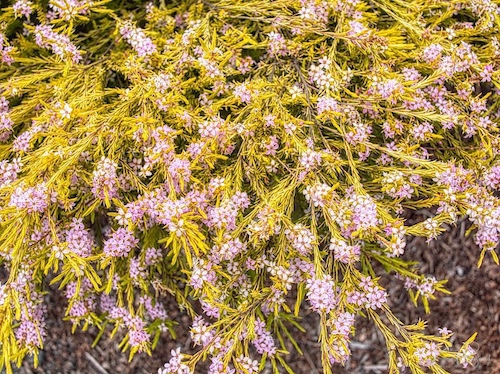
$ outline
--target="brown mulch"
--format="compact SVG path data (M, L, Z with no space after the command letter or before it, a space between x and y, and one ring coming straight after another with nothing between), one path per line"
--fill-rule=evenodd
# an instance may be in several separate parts
M487 255L481 268L477 269L477 260L480 252L471 238L464 238L466 223L461 221L457 226L451 228L437 240L428 244L420 238L409 242L404 257L421 262L421 272L439 279L449 278L447 286L453 295L437 295L438 299L431 302L431 314L426 315L421 307L415 308L406 293L401 282L392 280L389 289L391 307L395 315L407 324L414 323L421 319L428 320L428 332L437 334L437 328L446 327L454 332L452 341L457 349L473 332L479 332L473 347L479 353L473 367L464 369L449 362L442 363L450 373L500 373L500 269ZM183 350L188 351L190 343L188 331L189 318L176 310L173 302L170 317L178 321L176 342L165 334L151 357L144 354L135 356L129 363L127 353L121 353L116 339L111 341L104 336L95 349L90 347L97 332L91 328L86 332L78 331L72 336L70 322L60 322L64 311L64 304L52 298L50 305L47 330L49 335L46 339L44 349L40 356L40 366L34 370L31 360L27 359L16 373L74 374L81 373L89 374L124 373L134 374L153 373L169 359L171 349L181 346ZM383 338L369 320L359 319L356 325L357 331L351 345L352 356L344 368L335 368L334 373L370 374L387 373L387 363ZM293 332L304 355L299 355L292 349L287 361L296 373L318 374L322 372L317 337L317 320L314 313L305 311L302 323L307 333Z

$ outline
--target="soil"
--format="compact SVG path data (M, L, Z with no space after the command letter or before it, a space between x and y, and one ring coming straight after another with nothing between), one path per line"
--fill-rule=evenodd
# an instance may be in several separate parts
M414 308L401 282L393 280L390 288L390 305L395 315L407 324L414 323L421 319L428 321L428 332L437 334L438 328L446 327L454 332L452 340L456 349L475 332L479 332L473 348L477 350L477 358L472 366L465 369L450 362L443 362L444 367L451 373L467 373L471 374L500 373L500 269L487 255L481 268L476 268L480 252L471 238L463 237L468 225L462 221L437 239L429 243L419 238L408 243L405 257L420 262L422 272L440 279L449 279L447 286L453 295L441 294L430 303L431 314L426 315L422 307ZM50 296L47 335L44 349L40 356L40 366L35 369L29 358L14 372L21 374L35 373L54 374L107 374L122 373L133 374L154 373L170 358L170 350L181 345L183 351L190 351L189 317L175 309L175 303L171 303L170 317L180 323L176 327L177 340L173 340L168 334L163 335L158 347L151 356L144 354L136 355L130 363L127 354L119 350L117 339L110 340L105 335L94 349L90 347L98 332L91 328L86 332L77 331L72 335L70 322L62 322L61 317L64 313L63 299L54 292ZM352 356L344 367L335 367L334 373L368 374L387 373L387 362L383 338L370 321L359 318L356 324L356 333L351 343ZM322 372L317 337L317 319L314 312L304 310L302 323L307 333L293 332L304 354L300 355L291 348L287 361L296 374L318 374ZM412 219L420 220L427 217L414 215Z

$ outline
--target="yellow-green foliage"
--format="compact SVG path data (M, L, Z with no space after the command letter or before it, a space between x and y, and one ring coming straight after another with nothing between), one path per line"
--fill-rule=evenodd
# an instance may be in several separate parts
M419 273L417 264L404 253L407 238L421 235L431 241L460 218L468 215L479 248L479 265L487 253L498 263L496 249L500 227L500 203L495 194L500 184L498 119L499 3L495 0L376 0L220 0L134 1L18 0L0 9L0 261L7 270L0 286L0 366L12 372L11 363L20 364L27 353L36 357L44 339L44 294L62 291L69 301L65 318L84 330L93 325L101 331L125 332L121 345L131 356L140 351L150 353L177 321L169 320L162 303L169 294L193 319L191 338L200 351L192 356L177 352L159 373L190 373L199 360L211 359L211 373L254 373L268 365L277 373L291 370L285 363L287 340L300 352L291 331L300 327L301 312L309 307L319 314L319 339L324 373L347 360L355 316L370 318L385 337L391 374L409 366L412 373L445 373L438 361L450 357L467 366L474 354L469 340L457 351L451 350L450 333L427 335L422 320L406 327L392 312L386 291L379 284L380 277L405 284L413 301L429 310L429 300L446 291L445 282ZM433 217L415 224L405 224L405 211L427 209Z

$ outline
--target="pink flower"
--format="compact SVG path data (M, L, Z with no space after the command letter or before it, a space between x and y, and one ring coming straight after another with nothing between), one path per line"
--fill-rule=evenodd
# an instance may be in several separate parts
M157 51L157 47L150 38L146 36L145 32L141 29L136 27L129 22L120 27L120 33L124 38L132 47L137 53L139 57L145 57L151 55Z
M117 167L117 164L108 158L102 157L100 161L98 162L96 170L93 173L93 184L92 191L95 196L100 199L103 200L107 198L109 200L118 196L117 175L116 171Z
M246 104L250 103L252 98L253 92L248 88L246 83L241 83L243 84L236 85L236 86L233 91L234 96L236 96L241 102Z
M94 238L89 231L85 227L81 219L73 218L72 222L70 225L69 229L65 230L64 234L65 240L68 244L68 249L77 255L81 257L87 257L91 255L94 244Z
M445 327L438 329L438 333L442 335L447 335L452 334L452 331Z
M16 208L21 209L26 209L27 213L32 213L36 212L40 213L46 210L49 205L51 198L46 186L43 182L34 187L30 187L26 188L22 185L15 189L11 196L9 205Z
M307 282L307 298L313 310L317 312L324 312L328 313L333 310L336 305L338 301L334 291L335 285L330 275L326 275L323 279L316 278L308 279Z
M2 33L0 33L0 61L8 65L15 61L14 60L11 54L12 53L14 48L13 47L8 45L6 36ZM4 110L0 107L0 112L7 110L8 108ZM4 97L0 99L4 100Z
M437 44L433 44L423 49L422 53L422 57L424 61L429 63L434 61L440 56L443 49L442 45Z
M291 245L296 251L305 256L312 252L313 247L315 242L315 238L311 231L302 224L295 224L292 229L288 229L284 232Z
M279 57L286 56L289 52L286 44L286 40L283 35L275 31L273 31L268 34L269 39L267 51L271 57Z
M256 319L254 329L256 336L252 341L252 343L259 354L266 354L269 356L273 356L276 352L277 349L273 338L270 332L266 328L266 324L260 319Z
M32 7L33 3L31 1L27 0L19 0L14 3L13 8L16 17L23 16L27 18L29 18L29 17L33 10Z
M493 73L494 73L494 69L492 64L488 64L484 66L483 71L480 72L481 82L491 82Z
M36 44L43 48L50 48L52 52L64 60L69 60L77 64L82 58L81 53L74 44L72 44L68 36L59 34L53 31L52 26L48 25L37 25L34 32Z
M345 241L337 239L332 238L330 246L330 250L334 251L334 258L338 261L342 262L346 264L351 264L359 261L360 256L361 252L359 245L350 246Z
M114 232L113 232L112 236L104 242L103 251L105 255L115 257L123 257L127 255L132 249L136 247L139 241L133 234L134 233L124 228L119 228Z

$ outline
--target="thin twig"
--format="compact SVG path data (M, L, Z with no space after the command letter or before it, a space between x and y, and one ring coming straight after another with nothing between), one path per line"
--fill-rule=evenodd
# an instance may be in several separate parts
M109 374L107 370L103 368L100 364L90 353L86 352L85 351L85 356L87 359L100 373L105 374Z
M319 374L319 372L316 366L311 358L308 353L307 350L302 347L300 347L303 353L303 355L308 363L311 369L311 374Z

